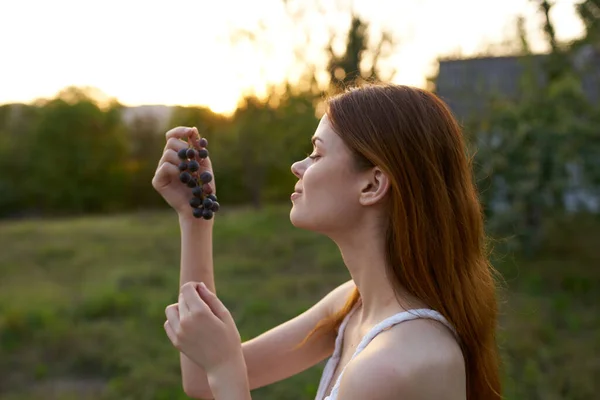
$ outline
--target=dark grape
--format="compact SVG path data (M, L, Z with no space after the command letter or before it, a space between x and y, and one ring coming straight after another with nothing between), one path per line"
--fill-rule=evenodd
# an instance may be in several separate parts
M211 199L207 198L206 197L203 201L203 205L205 209L211 209L213 205L213 201Z
M203 217L203 214L205 210L200 208L194 208L192 211L194 217L199 218Z
M209 171L205 171L201 173L199 178L204 184L208 183L212 181L212 175Z
M189 162L188 167L191 172L193 172L198 171L198 170L200 166L198 162L194 160L193 160Z
M182 161L178 167L181 172L180 176L180 180L192 189L193 198L190 198L189 203L192 208L193 216L197 218L212 219L215 213L220 210L220 205L217 201L217 196L211 193L213 189L208 185L213 179L213 174L209 171L204 171L198 177L194 173L200 169L200 163L196 161L196 157L204 159L210 155L207 149L208 143L207 138L201 138L196 144L200 147L199 151L191 147L178 151L178 156Z
M208 156L208 150L203 148L198 151L198 156L203 159L207 158Z
M190 173L186 172L182 172L179 177L181 182L183 183L187 183L191 181L192 177L192 176Z
M182 149L178 151L178 157L183 160L187 160L187 149Z
M202 212L202 217L207 220L211 219L213 216L213 211L210 210L205 208Z
M203 191L202 186L197 186L193 188L192 191L193 196L197 198L202 198L203 194Z
M194 208L197 208L201 206L202 205L202 201L200 198L196 197L192 197L189 201L190 206Z

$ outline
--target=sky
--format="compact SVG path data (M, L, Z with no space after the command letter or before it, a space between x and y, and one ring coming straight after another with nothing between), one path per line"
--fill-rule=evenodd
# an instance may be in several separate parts
M317 63L325 60L320 50L329 37L329 28L341 32L348 27L350 5L372 25L372 40L376 41L382 28L391 30L399 43L384 65L397 69L392 82L424 87L427 76L435 72L437 57L453 54L467 56L480 53L514 34L514 18L519 14L525 16L533 50L546 50L539 27L541 22L534 3L529 0L289 0L291 5L303 5L307 11L296 23L291 20L282 0L141 0L0 0L0 103L25 102L51 97L67 86L91 86L129 106L148 104L209 106L215 112L229 113L235 108L241 95L246 92L265 93L268 84L295 77L303 66L302 59ZM564 41L581 35L583 29L574 11L575 0L556 0L551 17L555 23L558 37ZM259 42L244 40L232 41L233 33L244 29L257 32L260 20L265 28L258 36ZM294 51L299 45L303 52L300 60L294 57ZM320 15L315 6L319 2L326 12ZM308 31L308 39L301 34Z

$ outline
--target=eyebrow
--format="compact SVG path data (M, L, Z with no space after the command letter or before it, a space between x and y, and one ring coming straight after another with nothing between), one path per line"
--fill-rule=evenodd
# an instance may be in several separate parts
M323 144L324 142L321 138L314 136L311 138L311 142L313 145L313 147L316 143L316 141L321 141Z

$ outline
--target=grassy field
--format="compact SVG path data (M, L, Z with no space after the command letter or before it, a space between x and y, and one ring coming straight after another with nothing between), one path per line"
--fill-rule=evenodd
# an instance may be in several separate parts
M112 216L0 223L0 399L25 399L185 399L180 384L178 356L163 331L164 307L176 300L178 291L179 235L176 216L170 211ZM574 223L556 225L543 253L531 260L522 261L506 255L497 263L507 282L502 293L502 315L500 341L506 365L506 399L591 399L600 391L600 328L599 317L600 249L600 221L587 217ZM243 338L250 338L306 309L332 288L349 278L335 245L325 238L293 228L288 220L289 206L267 208L259 213L239 209L220 212L215 227L215 270L218 294L233 313ZM297 376L253 393L253 399L314 399L322 364Z

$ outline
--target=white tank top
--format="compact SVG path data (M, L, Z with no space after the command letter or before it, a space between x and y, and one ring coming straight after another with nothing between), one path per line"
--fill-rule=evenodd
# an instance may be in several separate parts
M456 335L454 328L449 323L439 312L431 309L413 309L390 316L373 327L362 339L354 353L351 360L355 358L378 334L395 325L402 322L420 318L426 318L435 320L441 322L446 326ZM342 341L347 323L350 317L356 310L360 304L360 298L357 303L344 319L340 325L336 339L334 352L328 361L323 372L320 382L315 400L336 400L342 376L346 367L345 365L341 372L329 396L325 397L325 392L330 384L340 359L342 348Z

